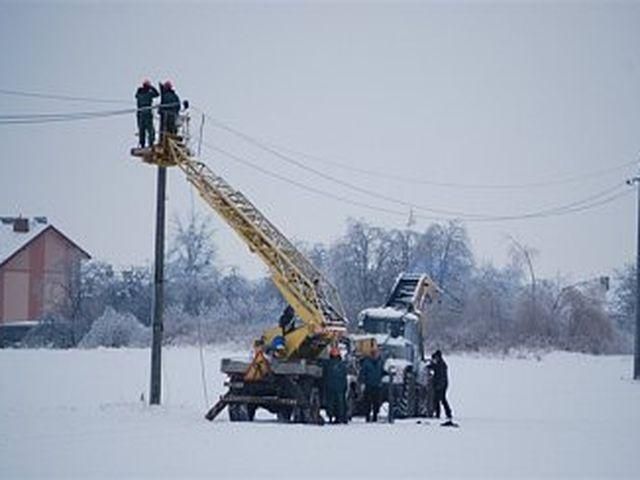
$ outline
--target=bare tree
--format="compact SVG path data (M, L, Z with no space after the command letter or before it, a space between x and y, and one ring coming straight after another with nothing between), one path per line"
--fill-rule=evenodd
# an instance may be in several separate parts
M177 218L174 222L174 233L169 254L168 273L167 278L170 285L169 294L169 303L181 303L186 312L197 316L205 303L211 305L212 299L213 287L218 277L218 272L214 264L216 255L214 240L214 233L210 217L201 216L192 211L186 223Z

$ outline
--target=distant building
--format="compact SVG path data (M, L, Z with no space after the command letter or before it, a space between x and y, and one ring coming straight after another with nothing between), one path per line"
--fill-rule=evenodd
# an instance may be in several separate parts
M23 218L19 217L0 217L0 327L26 327L41 318L47 313L62 312L69 308L78 290L81 262L90 259L90 255L56 228L48 224L46 217Z

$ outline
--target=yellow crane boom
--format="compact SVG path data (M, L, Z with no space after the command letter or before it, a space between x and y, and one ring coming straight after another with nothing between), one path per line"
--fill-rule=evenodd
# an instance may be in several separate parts
M205 164L192 156L180 137L164 134L158 144L148 148L134 148L131 154L142 158L145 162L164 167L176 166L184 172L188 180L196 189L207 204L218 213L249 247L250 251L257 254L268 267L273 281L287 302L291 305L303 324L286 337L287 357L299 356L299 349L309 337L321 335L327 337L346 331L347 320L336 289L324 276L240 191L230 186L222 177L216 174ZM280 332L279 328L264 333L267 341Z

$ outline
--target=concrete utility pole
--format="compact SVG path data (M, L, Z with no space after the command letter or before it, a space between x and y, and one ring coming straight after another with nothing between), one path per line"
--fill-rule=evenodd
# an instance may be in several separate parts
M157 187L156 224L154 281L152 345L151 354L151 368L150 401L150 405L159 405L161 401L161 353L163 330L163 318L164 296L163 284L164 278L164 245L165 223L165 202L166 180L166 167L158 166Z
M635 184L637 187L637 225L636 276L636 319L635 332L634 355L634 367L633 376L635 380L640 380L640 176L636 176L631 179L627 180L627 184L631 185Z

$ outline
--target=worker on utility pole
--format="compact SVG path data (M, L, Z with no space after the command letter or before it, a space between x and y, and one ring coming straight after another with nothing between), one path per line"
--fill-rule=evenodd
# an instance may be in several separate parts
M139 142L141 148L145 148L148 138L148 146L152 146L155 141L155 131L153 123L152 108L153 99L159 96L158 90L154 87L148 79L145 79L142 84L137 90L135 96L137 103L137 119Z
M177 134L177 121L180 108L180 100L174 89L171 81L168 80L159 84L160 90L160 125L161 133Z

